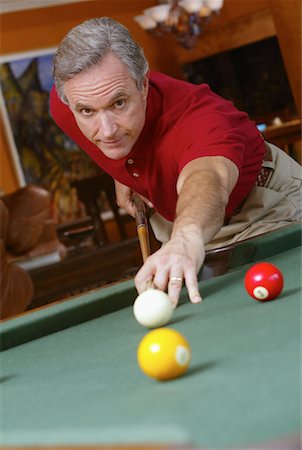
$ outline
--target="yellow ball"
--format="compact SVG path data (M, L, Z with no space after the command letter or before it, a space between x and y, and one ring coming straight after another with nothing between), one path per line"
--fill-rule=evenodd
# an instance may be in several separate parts
M182 334L173 329L167 328L158 328L146 334L138 346L137 355L138 364L141 370L147 375L158 380L167 380L179 377L187 371L191 360L191 349L189 344Z

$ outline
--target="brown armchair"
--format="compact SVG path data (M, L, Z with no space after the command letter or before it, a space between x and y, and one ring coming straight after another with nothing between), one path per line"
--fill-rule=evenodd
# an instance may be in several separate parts
M51 221L50 204L50 196L48 192L42 188L35 186L27 186L0 198L0 254L1 258L0 275L0 318L3 319L21 312L25 310L31 301L33 294L33 285L30 277L28 273L17 265L17 261L33 258L54 251L58 251L63 258L66 253L66 249L64 245L60 243L57 237L55 224Z

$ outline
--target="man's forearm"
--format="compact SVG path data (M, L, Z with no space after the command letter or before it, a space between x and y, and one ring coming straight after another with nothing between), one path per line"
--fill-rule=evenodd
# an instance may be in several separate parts
M228 200L228 192L218 173L213 170L199 170L192 173L184 182L179 194L173 230L171 238L186 234L188 236L192 234L198 235L204 244L208 243L220 229L224 221L225 210Z

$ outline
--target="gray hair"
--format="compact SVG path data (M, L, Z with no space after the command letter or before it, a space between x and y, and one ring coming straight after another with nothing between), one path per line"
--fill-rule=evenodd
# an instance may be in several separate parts
M142 48L134 41L131 35L126 27L110 18L105 17L87 20L70 30L60 44L55 54L53 62L53 75L57 91L59 96L64 103L68 103L64 93L64 83L78 74L90 68L99 62L110 52L114 54L122 61L129 71L130 75L136 83L139 90L142 89L144 79L149 69L149 65Z

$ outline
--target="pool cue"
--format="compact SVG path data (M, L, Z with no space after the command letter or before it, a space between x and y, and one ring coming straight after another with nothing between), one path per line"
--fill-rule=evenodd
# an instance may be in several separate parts
M138 237L142 256L143 261L144 263L151 254L150 245L150 241L148 223L146 212L146 206L142 199L137 195L133 195L133 201L135 208L135 217ZM146 289L152 288L154 287L153 280L151 280L146 283Z
M137 231L143 262L145 262L151 252L150 249L150 241L149 236L148 223L146 213L146 207L143 201L139 196L135 195L133 198L133 202L135 206L135 215Z

